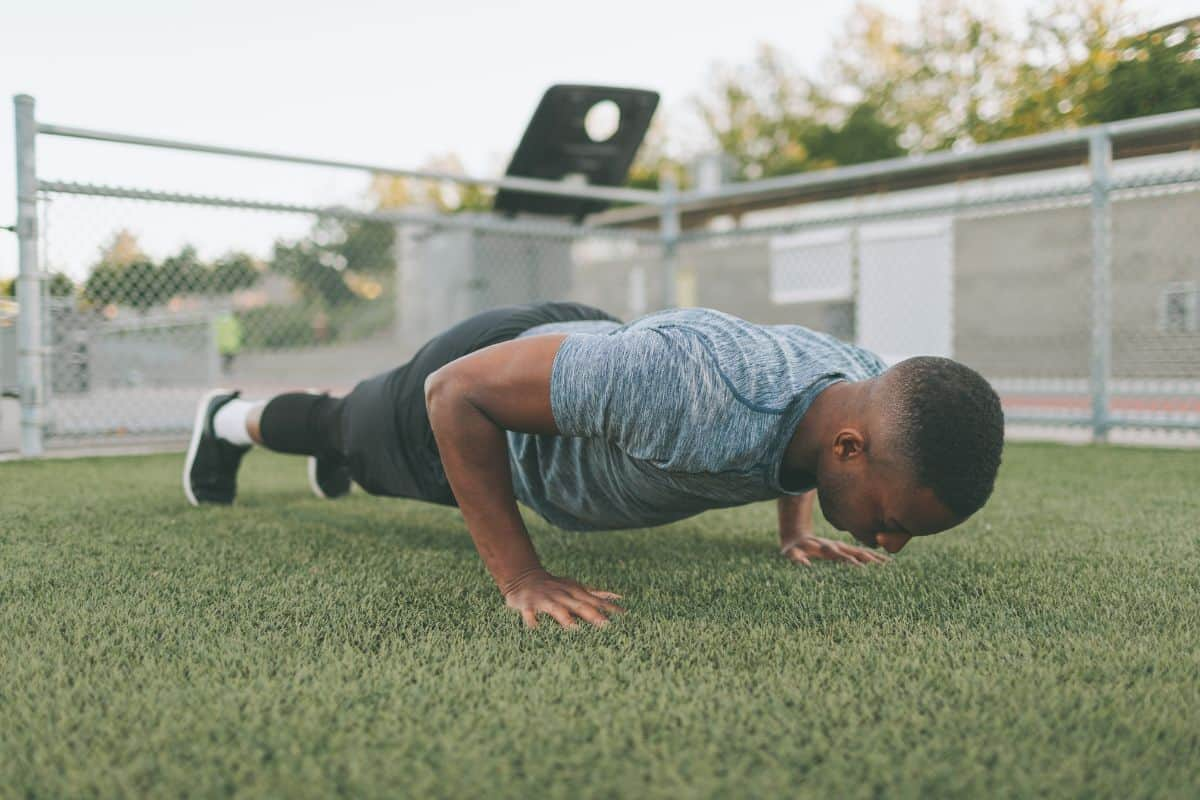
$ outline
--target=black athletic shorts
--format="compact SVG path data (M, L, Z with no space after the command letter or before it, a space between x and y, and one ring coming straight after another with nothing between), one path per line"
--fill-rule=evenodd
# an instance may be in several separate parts
M412 498L453 506L457 505L445 475L427 414L423 387L427 376L445 364L484 347L512 339L532 327L546 323L582 320L621 320L597 308L573 302L544 302L495 308L466 319L426 342L407 364L360 382L344 399L341 416L342 449L348 461L354 481L370 494Z

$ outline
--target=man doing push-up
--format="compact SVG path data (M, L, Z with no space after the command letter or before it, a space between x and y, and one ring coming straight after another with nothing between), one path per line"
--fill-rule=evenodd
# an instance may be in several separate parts
M263 402L249 402L233 391L213 389L200 402L182 479L190 503L233 503L239 462L252 444L309 457L309 481L317 495L336 499L356 483L369 493L455 505L506 602L532 628L542 613L571 628L579 619L601 626L618 608L615 594L549 574L541 565L518 510L518 500L558 527L579 531L658 526L711 509L777 499L781 552L799 565L818 559L864 564L888 560L873 548L897 553L912 539L956 527L983 506L992 491L1001 457L1004 428L1000 400L985 379L965 365L940 357L913 357L889 368L873 353L798 325L759 325L708 307L655 311L626 324L599 309L576 303L547 302L492 309L465 320L427 342L407 364L361 382L344 398L312 393L283 393ZM866 546L854 546L813 536L813 506L818 498L825 519Z

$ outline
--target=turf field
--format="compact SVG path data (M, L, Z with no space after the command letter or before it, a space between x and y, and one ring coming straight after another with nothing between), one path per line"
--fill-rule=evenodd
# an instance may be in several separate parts
M795 567L774 554L774 507L769 503L705 514L661 529L584 535L559 532L525 514L548 568L624 594L630 613L605 630L524 632L499 600L454 509L364 496L325 503L307 495L303 461L255 452L245 461L240 502L234 509L186 508L179 486L179 455L0 464L0 796L406 796L670 797L693 796L922 797L935 796L1196 797L1200 783L1200 453L1012 444L992 504L960 531L916 542L885 568Z

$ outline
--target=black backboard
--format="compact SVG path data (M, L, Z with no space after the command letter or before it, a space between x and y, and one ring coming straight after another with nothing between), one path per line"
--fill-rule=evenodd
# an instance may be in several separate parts
M543 96L506 171L507 175L558 181L571 173L585 175L590 185L619 186L624 182L631 164L648 128L659 99L657 92L629 88L580 85L553 85ZM494 210L506 214L525 213L572 217L577 220L607 207L607 201L538 194L502 189L495 195ZM588 112L603 101L611 101L619 111L619 125L610 138L597 142L588 133L585 124Z

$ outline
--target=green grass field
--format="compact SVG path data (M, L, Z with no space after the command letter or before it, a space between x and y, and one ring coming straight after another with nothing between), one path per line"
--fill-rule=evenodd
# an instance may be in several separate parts
M0 464L0 796L406 796L671 797L692 796L925 797L929 796L1194 797L1200 794L1200 452L1011 445L992 504L960 531L915 542L889 566L796 568L776 555L772 503L712 512L664 528L588 535L558 532L524 512L548 568L624 594L630 612L606 629L522 631L517 615L504 609L454 509L362 495L327 503L308 496L302 461L256 452L245 463L238 507L186 508L179 485L179 455Z

